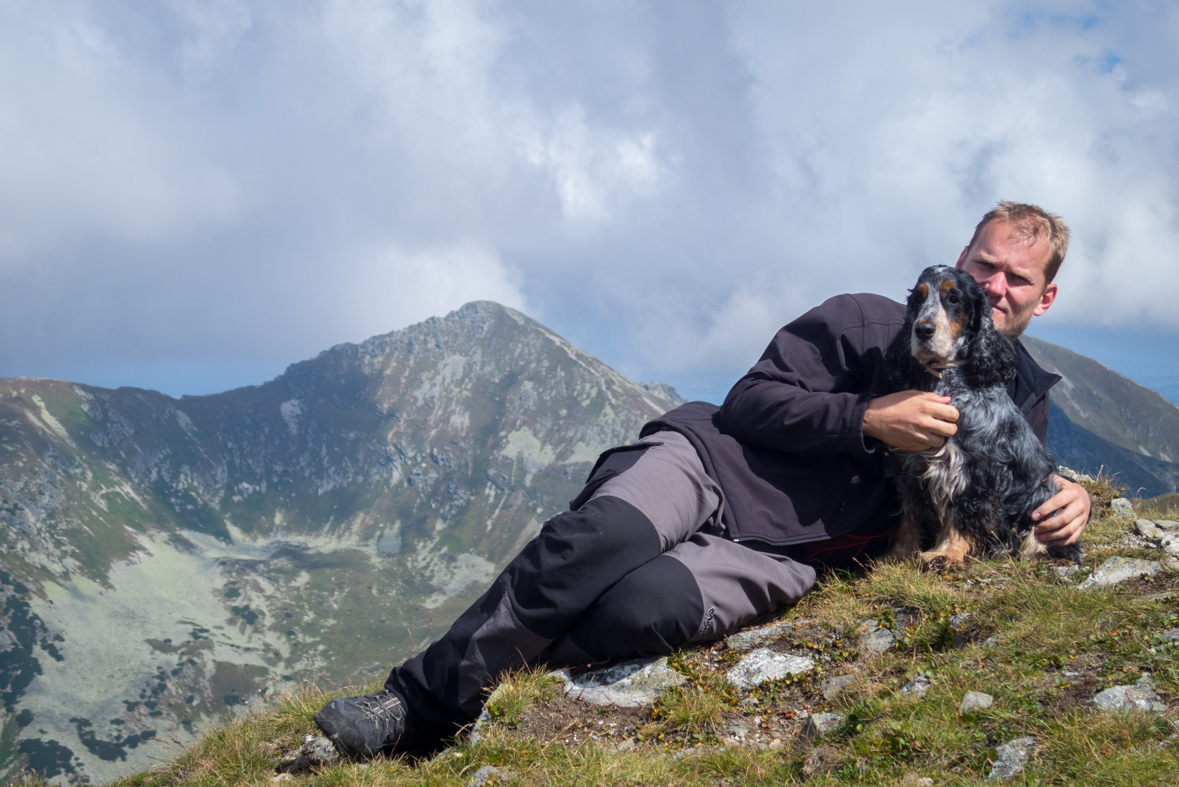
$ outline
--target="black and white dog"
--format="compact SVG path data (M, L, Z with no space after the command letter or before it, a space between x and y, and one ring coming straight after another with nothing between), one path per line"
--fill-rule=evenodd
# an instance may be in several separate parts
M1008 395L1007 384L1016 374L1016 347L994 328L988 296L968 273L944 265L926 268L909 294L905 324L886 352L892 390L931 391L951 398L960 415L956 433L939 448L911 454L894 449L902 464L897 479L902 505L902 519L889 556L902 559L917 556L922 544L935 536L933 548L919 554L925 566L936 571L961 566L970 552L1029 557L1040 555L1082 562L1080 545L1044 545L1035 539L1030 514L1058 491L1052 476L1056 466Z

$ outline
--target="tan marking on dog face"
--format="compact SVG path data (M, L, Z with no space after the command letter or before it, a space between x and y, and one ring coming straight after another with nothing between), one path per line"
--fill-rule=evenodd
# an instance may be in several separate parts
M928 284L924 282L920 282L918 285L918 289L921 294L922 298L928 298L929 292L929 288Z

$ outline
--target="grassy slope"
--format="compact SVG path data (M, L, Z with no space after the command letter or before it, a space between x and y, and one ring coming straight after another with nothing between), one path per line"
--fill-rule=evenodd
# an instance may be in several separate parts
M592 785L841 784L894 784L915 776L932 778L935 785L983 783L998 745L1020 736L1035 735L1038 747L1015 784L1173 785L1179 770L1179 746L1173 725L1179 693L1179 643L1164 644L1156 633L1179 626L1175 595L1159 601L1158 594L1179 589L1179 576L1173 573L1118 588L1084 592L1042 565L993 560L975 563L959 575L921 575L911 566L886 566L860 577L832 577L783 617L810 622L788 637L790 647L816 656L826 676L855 672L853 685L829 703L817 692L818 679L783 681L740 694L725 683L722 671L740 657L720 644L686 650L671 661L692 679L684 688L667 693L655 710L590 709L562 698L543 671L510 676L491 703L495 719L475 746L463 740L430 762L388 760L331 767L293 779L311 785L464 785L480 765L495 764L512 784ZM214 731L167 764L117 783L119 787L205 787L246 784L270 785L282 749L296 746L314 729L310 716L331 696L372 689L375 684L326 693L314 688L285 699L280 706ZM741 721L755 731L797 728L798 710L807 706L813 712L831 709L848 717L843 727L813 742L785 734L768 748L720 745L728 726ZM1152 673L1169 713L1095 714L1087 701L1103 687L1133 682L1143 670ZM1097 516L1087 532L1086 572L1112 554L1159 558L1127 539L1129 523ZM917 623L897 632L901 643L878 657L855 650L857 623L868 616L891 622L890 606L918 610ZM966 690L984 691L996 697L992 708L963 716L956 709ZM923 699L899 694L898 689L920 672L930 677L933 685ZM950 614L971 612L960 632L946 627Z

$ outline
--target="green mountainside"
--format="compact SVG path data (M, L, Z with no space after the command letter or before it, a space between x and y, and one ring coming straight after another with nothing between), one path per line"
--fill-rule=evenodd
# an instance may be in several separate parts
M200 729L312 678L338 683L379 673L419 649L473 600L504 563L576 494L600 451L634 439L643 423L679 403L673 390L657 385L637 386L519 312L485 301L403 330L330 349L263 385L179 400L136 388L109 390L49 379L0 379L0 699L4 704L0 734L0 776L13 776L23 767L101 782L149 765L160 749L150 738L193 740Z
M1173 491L1179 486L1179 407L1157 392L1141 386L1098 362L1060 346L1025 336L1020 339L1041 366L1063 378L1051 391L1052 411L1049 424L1049 446L1059 463L1087 473L1116 473L1131 495L1154 496Z

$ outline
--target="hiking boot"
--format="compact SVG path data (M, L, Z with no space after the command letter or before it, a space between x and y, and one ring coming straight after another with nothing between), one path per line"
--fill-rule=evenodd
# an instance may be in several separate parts
M410 739L417 737L411 734L411 714L403 699L393 691L385 689L368 695L333 700L315 714L314 721L342 755L354 759L369 759L379 754L410 748L419 742Z

